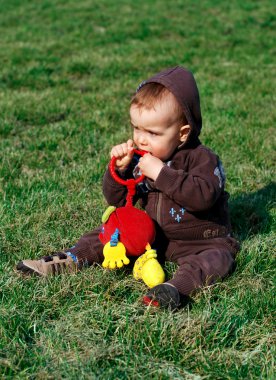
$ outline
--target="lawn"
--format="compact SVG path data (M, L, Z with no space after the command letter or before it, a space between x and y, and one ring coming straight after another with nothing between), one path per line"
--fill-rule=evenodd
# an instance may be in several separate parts
M0 263L0 378L7 379L240 379L275 379L274 357L275 353L275 296L275 202L275 154L275 89L276 85L275 40L275 3L271 0L256 1L184 0L144 0L138 1L116 0L0 0L1 63L0 74ZM97 226L106 207L101 191L102 175L108 162L110 147L130 137L128 108L131 94L142 80L162 69L177 64L190 68L194 73L200 90L203 119L202 142L218 152L226 169L234 235L242 242L235 273L223 282L205 288L193 297L191 305L176 313L144 307L140 299L147 290L145 285L134 280L129 270L107 271L98 266L85 269L76 274L43 279L35 277L23 278L13 269L19 260L38 257L71 245L85 232ZM167 263L165 269L169 276L175 270L174 265Z

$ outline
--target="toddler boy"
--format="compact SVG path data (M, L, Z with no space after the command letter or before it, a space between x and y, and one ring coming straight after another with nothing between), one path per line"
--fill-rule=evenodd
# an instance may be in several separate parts
M182 67L177 66L160 72L140 85L131 101L130 112L131 125L133 130L133 138L112 148L110 155L116 157L116 169L122 178L132 178L137 175L137 171L144 174L146 178L142 184L137 186L138 198L141 205L155 222L157 231L154 246L157 250L158 256L177 263L178 268L172 279L151 289L143 299L144 303L178 309L185 298L203 286L224 278L234 270L238 244L231 234L228 207L228 195L225 191L225 177L222 165L217 155L200 143L199 136L202 124L198 89L192 73ZM104 259L103 254L103 246L98 237L100 231L100 227L83 236L71 249L37 260L23 260L17 265L17 269L26 273L33 273L44 275L59 273L64 267L74 270L86 264L102 263ZM103 192L108 203L117 207L123 206L126 198L126 188L115 181L107 169L103 181ZM135 163L134 147L148 152Z

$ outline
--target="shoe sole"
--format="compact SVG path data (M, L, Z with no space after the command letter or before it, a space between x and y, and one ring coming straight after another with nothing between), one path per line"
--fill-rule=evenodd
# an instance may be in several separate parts
M154 300L148 296L144 296L143 299L143 303L147 306L161 307L160 306L160 305L158 301L156 300Z
M41 273L36 271L29 267L25 265L24 264L21 260L17 265L16 268L19 271L23 274L26 275L33 275L41 277L45 276L45 275Z

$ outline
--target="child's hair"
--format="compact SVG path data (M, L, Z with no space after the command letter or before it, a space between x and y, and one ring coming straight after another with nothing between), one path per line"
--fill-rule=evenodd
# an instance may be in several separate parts
M175 97L166 87L159 83L151 82L153 83L148 83L142 86L140 90L132 97L131 101L131 105L141 108L151 109L154 108L155 104L163 99L170 94L174 100L175 106L174 111L176 115L178 115L179 122L181 122L185 125L188 124L187 120L183 111L183 110Z

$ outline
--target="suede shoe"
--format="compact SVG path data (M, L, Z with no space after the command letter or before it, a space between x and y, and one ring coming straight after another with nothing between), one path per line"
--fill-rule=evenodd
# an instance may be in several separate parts
M33 274L41 276L56 275L65 272L76 272L78 268L78 264L72 257L68 255L63 252L56 252L49 256L45 256L38 260L24 260L19 262L16 267L17 270L27 275Z

